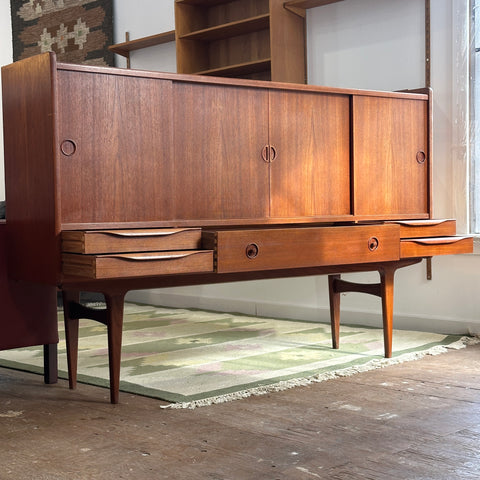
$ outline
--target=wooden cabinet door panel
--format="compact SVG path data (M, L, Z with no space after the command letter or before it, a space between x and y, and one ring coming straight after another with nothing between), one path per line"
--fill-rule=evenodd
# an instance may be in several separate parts
M265 219L268 215L268 166L262 159L261 153L268 140L268 92L261 89L215 85L201 85L186 83L176 83L175 88L174 128L175 134L175 178L173 196L176 202L175 211L179 220L200 220Z
M407 99L360 96L353 96L353 147L354 181L354 212L356 216L401 217L426 217L429 211L428 150L428 101Z
M58 148L60 179L60 214L62 224L77 223L149 222L173 219L173 202L170 189L173 175L172 137L172 85L170 81L150 78L67 71L59 71L58 80L59 133Z
M304 92L292 92L272 91L270 105L270 143L278 153L271 165L270 173L271 183L271 217L323 216L350 215L350 178L349 99L348 95L323 94Z

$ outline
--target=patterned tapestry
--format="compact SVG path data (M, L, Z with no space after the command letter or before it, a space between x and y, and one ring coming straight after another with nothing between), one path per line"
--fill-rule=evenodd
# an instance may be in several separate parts
M11 0L11 7L14 61L29 57L43 52L54 51L59 62L96 65L106 65L113 66L113 53L108 50L108 46L113 43L113 0Z

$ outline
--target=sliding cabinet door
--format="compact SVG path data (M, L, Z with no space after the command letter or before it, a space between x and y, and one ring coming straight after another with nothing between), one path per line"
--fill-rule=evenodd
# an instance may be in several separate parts
M428 100L355 96L353 100L353 151L354 173L354 210L356 215L378 218L426 218L429 213L429 173L428 130Z
M322 217L345 216L350 214L350 157L349 128L349 97L345 95L335 95L319 93L283 91L272 91L270 105L270 143L275 150L276 156L271 163L271 217Z
M173 205L171 188L173 176L172 133L172 85L170 81L152 78L115 75L92 72L59 71L58 82L59 131L58 148L61 199L60 203L62 224L169 221L173 218Z
M242 219L251 220L265 219L268 215L268 164L262 160L262 150L268 141L268 92L261 89L221 85L208 85L178 82L174 85L175 94L174 117L175 171L174 192L176 216L180 220L197 220L201 222Z

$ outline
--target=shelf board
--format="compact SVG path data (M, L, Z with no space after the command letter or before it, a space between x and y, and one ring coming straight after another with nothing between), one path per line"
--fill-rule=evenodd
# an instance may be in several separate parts
M321 6L333 3L336 3L344 0L289 0L284 3L284 5L288 10L288 8L297 9L307 9Z
M259 60L221 67L216 68L197 72L194 74L214 76L216 75L221 76L237 76L264 71L269 69L271 64L271 58Z
M110 46L109 49L114 52L125 57L129 57L129 52L135 50L170 42L175 41L175 30L150 36L128 41Z
M199 5L204 6L206 7L219 5L231 2L233 0L175 0L177 4L195 5Z
M260 16L252 17L238 21L220 25L201 30L196 31L179 36L180 39L197 40L205 41L218 40L231 37L262 30L268 29L270 22L270 14L265 14Z

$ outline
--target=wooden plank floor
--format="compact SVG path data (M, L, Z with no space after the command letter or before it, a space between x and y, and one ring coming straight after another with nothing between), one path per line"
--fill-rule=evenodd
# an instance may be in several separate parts
M161 409L159 401L121 393L119 405L109 405L108 390L82 385L75 391L69 391L66 382L47 386L42 383L42 377L0 368L0 479L70 480L149 479L228 480L264 479L313 480L317 479L346 480L358 479L391 480L448 480L480 478L480 345L416 361L274 394L191 410Z

